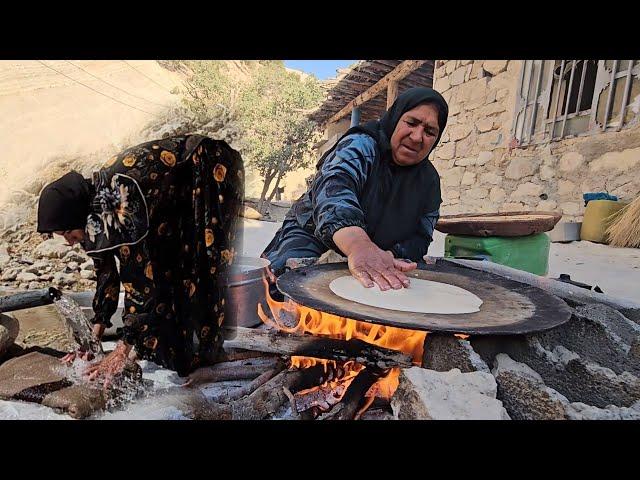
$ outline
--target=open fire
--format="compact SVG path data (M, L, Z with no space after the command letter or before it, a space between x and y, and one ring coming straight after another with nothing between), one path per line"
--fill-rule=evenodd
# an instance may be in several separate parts
M258 303L258 314L266 325L284 332L298 335L307 334L345 340L358 339L370 344L402 352L410 355L415 365L421 365L426 332L372 324L323 312L300 305L290 300L283 302L276 301L270 295L266 278L264 282L267 302L271 316L264 312L262 305ZM321 411L326 411L341 400L349 386L365 366L355 361L344 362L340 365L336 361L308 357L292 356L291 361L291 368L307 368L320 364L324 365L325 373L330 379L318 386L296 393L296 404L304 408L316 407ZM365 405L360 409L356 417L362 414L373 402L376 396L389 401L398 386L399 368L391 368L369 388L365 395L366 399ZM315 401L307 398L318 398Z

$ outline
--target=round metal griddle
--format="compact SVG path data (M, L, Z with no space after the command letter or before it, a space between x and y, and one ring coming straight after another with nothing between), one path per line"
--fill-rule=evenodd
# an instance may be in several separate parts
M564 301L540 289L486 272L478 271L441 261L433 265L419 265L418 269L407 273L409 277L451 284L467 290L484 300L479 312L467 314L430 314L399 311L364 305L339 297L330 290L329 285L332 280L350 274L346 263L325 264L295 269L280 276L277 281L278 289L297 303L319 311L366 322L416 330L485 335L499 335L522 334L550 329L568 321L571 316L570 308Z
M531 235L552 230L561 218L562 214L556 212L534 211L523 211L519 212L503 212L476 214L442 215L434 228L443 233L458 235L478 236L482 237L493 236L501 236L506 237Z

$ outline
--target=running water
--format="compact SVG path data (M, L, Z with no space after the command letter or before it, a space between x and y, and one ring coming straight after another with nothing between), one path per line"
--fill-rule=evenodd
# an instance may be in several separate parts
M251 380L241 380L213 383L205 383L192 388L181 387L185 380L176 373L147 360L137 360L142 370L142 381L134 381L125 378L117 387L119 391L116 398L109 398L106 410L96 412L89 418L97 420L130 419L153 419L178 420L198 418L198 411L207 403L207 399L219 396L222 391L233 390L247 384ZM77 357L69 364L60 364L60 372L77 384L88 382L85 369L103 357L103 346L106 351L114 350L116 343L111 341L97 342L93 337L91 324L79 306L73 299L63 295L60 299L54 301L54 306L66 325L69 338L76 347L93 352L96 358L92 361L87 361ZM39 404L13 400L0 400L0 419L72 419L69 415Z
M92 352L95 357L103 353L100 341L96 340L92 332L93 326L87 318L78 304L71 298L62 294L58 299L54 300L54 306L59 314L64 320L69 340L76 344L80 350L87 352Z

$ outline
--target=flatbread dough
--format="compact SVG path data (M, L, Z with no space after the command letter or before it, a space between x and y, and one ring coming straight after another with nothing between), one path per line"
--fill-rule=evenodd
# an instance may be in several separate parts
M368 289L352 276L348 275L337 278L330 283L329 287L331 291L340 297L362 304L392 310L422 313L443 314L461 314L478 312L483 302L479 297L464 289L453 285L437 282L413 278L410 279L410 287L394 290L381 291L377 285Z

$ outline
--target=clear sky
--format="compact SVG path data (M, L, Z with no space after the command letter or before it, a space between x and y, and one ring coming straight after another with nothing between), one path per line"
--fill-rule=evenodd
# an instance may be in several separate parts
M335 77L337 74L336 70L339 68L344 68L350 66L358 60L285 60L285 66L289 68L300 70L314 75L320 80Z

